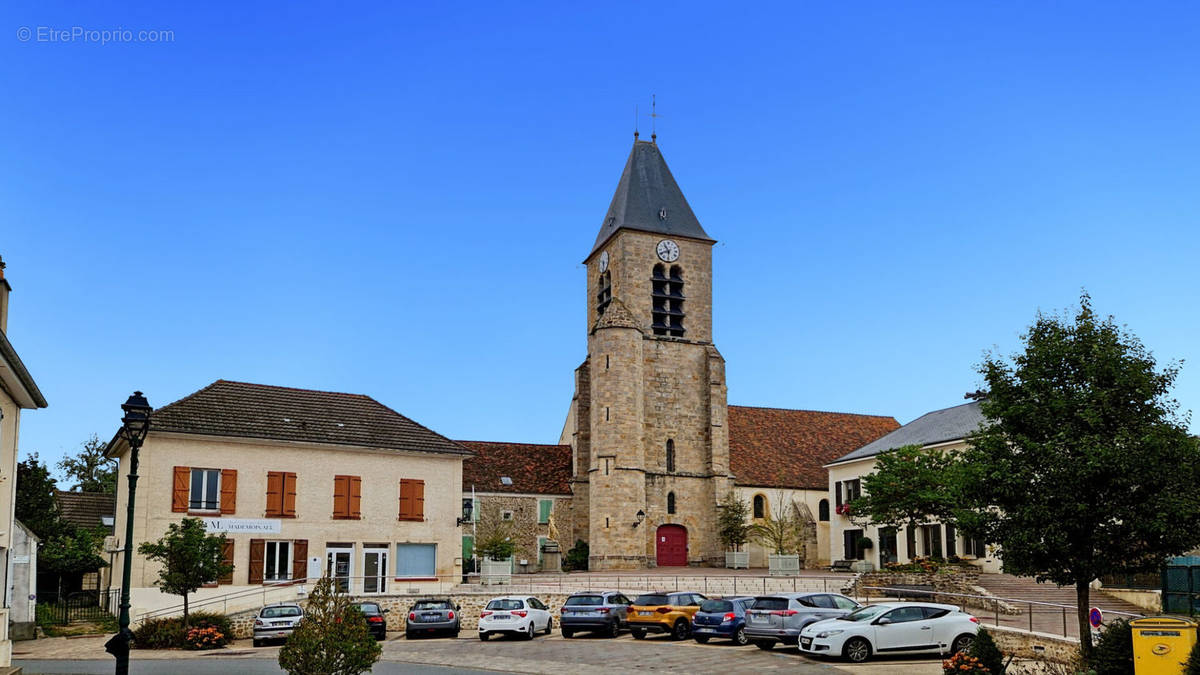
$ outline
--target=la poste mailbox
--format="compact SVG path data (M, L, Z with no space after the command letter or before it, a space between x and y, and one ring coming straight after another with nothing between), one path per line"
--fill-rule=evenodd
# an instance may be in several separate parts
M1136 619L1131 622L1136 675L1181 675L1184 671L1184 664L1197 640L1197 621L1188 618L1165 616Z

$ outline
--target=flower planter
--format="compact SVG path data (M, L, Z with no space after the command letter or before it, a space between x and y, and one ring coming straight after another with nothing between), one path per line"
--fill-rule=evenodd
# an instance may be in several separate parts
M770 576L789 576L798 575L800 571L800 556L797 554L772 554L768 556L768 570Z
M749 551L727 551L725 554L725 567L732 569L749 569Z
M480 580L483 585L492 585L507 584L511 582L512 566L512 558L497 560L484 557L480 563Z
M851 571L858 573L866 573L873 572L875 568L873 562L866 560L858 560L851 564Z

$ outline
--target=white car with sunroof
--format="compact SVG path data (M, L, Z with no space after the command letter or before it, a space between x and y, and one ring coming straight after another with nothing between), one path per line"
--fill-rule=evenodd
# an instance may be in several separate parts
M812 623L800 632L799 649L801 653L819 656L841 656L853 662L864 662L874 654L953 653L967 650L973 643L980 627L977 618L960 610L957 606L931 603L893 602L867 605L844 616Z

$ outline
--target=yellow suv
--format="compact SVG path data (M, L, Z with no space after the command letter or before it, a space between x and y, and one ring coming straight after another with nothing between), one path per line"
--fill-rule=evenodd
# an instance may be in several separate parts
M658 592L639 595L628 609L627 623L634 639L644 639L647 632L668 633L673 640L685 640L691 635L691 619L699 609L701 603L707 599L703 594L691 592Z

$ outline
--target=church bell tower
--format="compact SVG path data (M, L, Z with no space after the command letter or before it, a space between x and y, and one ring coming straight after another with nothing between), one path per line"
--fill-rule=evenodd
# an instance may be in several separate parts
M703 229L673 177L656 143L635 140L615 193L587 259L587 358L576 372L576 389L563 440L572 444L575 532L586 533L590 549L590 568L596 570L722 563L723 553L716 535L717 504L732 487L729 459L724 361L712 341L712 247L715 242Z

